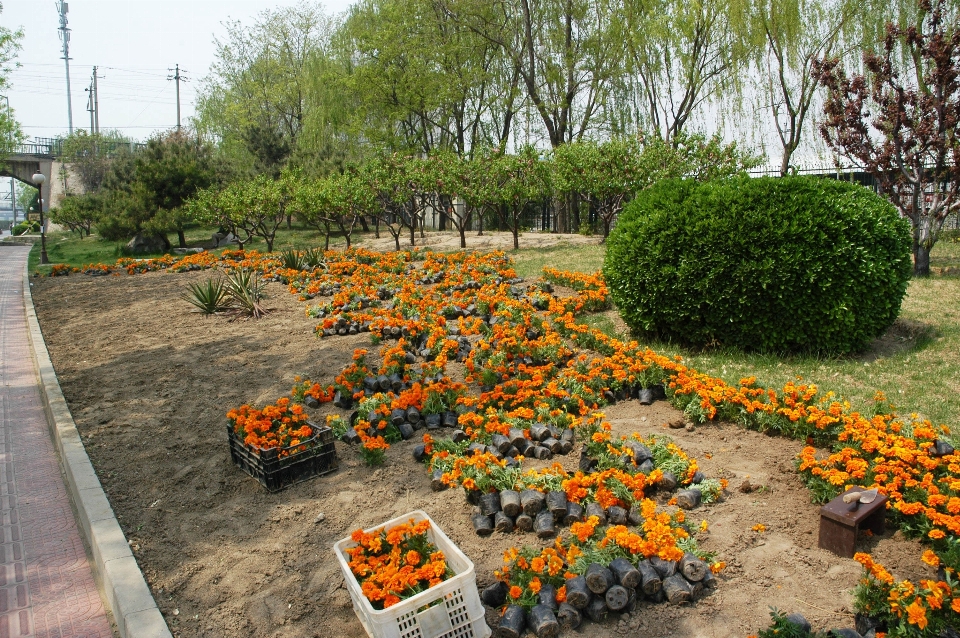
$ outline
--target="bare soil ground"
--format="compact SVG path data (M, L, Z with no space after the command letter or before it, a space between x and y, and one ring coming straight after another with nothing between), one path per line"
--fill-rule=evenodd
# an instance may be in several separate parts
M190 637L322 637L363 635L331 547L356 528L369 527L417 508L427 511L475 563L480 587L489 583L508 546L538 543L534 535L475 536L470 523L471 509L460 491L432 492L427 471L411 459L413 440L392 446L382 469L364 467L353 449L337 442L340 470L271 495L231 463L226 439L226 411L243 403L267 403L288 392L298 373L325 384L348 362L355 347L369 347L368 335L318 340L302 305L279 284L269 284L271 314L258 322L194 315L180 297L188 282L206 279L206 273L153 273L137 276L32 279L35 305L62 387L99 477L174 636ZM642 603L635 613L592 626L584 633L601 638L618 635L710 637L743 636L768 625L770 607L803 613L818 629L853 625L850 594L861 572L857 564L817 548L818 512L792 468L799 443L746 431L729 424L707 424L692 431L666 430L664 424L681 416L664 402L645 407L629 400L606 410L616 433L669 433L711 475L730 479L730 491L721 502L692 511L691 519L710 521L700 544L729 563L716 593L688 608ZM860 542L901 578L932 577L919 560L920 546L889 533ZM748 494L738 489L745 479L763 488ZM558 460L573 469L577 453ZM767 526L766 533L750 531L757 522Z

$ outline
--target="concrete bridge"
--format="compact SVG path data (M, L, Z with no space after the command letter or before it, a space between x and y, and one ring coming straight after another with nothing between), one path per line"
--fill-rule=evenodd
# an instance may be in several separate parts
M8 156L0 167L0 176L12 177L31 186L36 187L32 176L40 171L46 178L41 191L43 209L45 213L49 211L51 204L55 205L59 203L65 195L67 188L68 172L62 171L63 163L54 155L55 149L47 144L26 144L18 147L16 152ZM73 193L80 185L78 181L71 189Z

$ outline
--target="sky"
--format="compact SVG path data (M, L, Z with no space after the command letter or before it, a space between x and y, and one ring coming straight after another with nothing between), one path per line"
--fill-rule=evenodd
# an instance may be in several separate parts
M225 37L224 21L232 20L251 25L262 11L301 3L283 0L68 0L68 26L70 30L70 77L74 128L89 130L88 93L94 65L98 66L99 122L101 132L114 128L132 139L144 140L154 133L176 126L176 82L167 79L177 63L188 80L181 83L181 118L184 125L194 113L194 103L215 55L214 37ZM1 26L14 30L22 27L24 35L17 61L22 65L11 73L11 86L6 96L28 140L68 134L66 76L59 30L58 3L53 0L2 0ZM328 13L339 13L349 8L350 0L328 0L323 3Z

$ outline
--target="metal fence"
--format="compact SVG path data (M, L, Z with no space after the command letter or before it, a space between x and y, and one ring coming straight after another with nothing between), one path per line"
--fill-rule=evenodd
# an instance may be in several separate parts
M44 156L59 157L63 155L64 138L35 138L33 142L21 144L16 147L15 152L21 154L40 155ZM121 150L135 152L145 148L146 144L138 142L124 142L113 140L101 140L97 146L98 152L108 156L115 154Z

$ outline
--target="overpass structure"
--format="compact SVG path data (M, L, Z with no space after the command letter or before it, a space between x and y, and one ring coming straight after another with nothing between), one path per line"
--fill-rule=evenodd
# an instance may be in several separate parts
M63 162L63 138L36 138L34 142L20 145L0 165L0 176L12 177L35 188L32 177L37 171L43 173L46 179L41 192L44 212L48 212L51 206L57 205L67 193L75 194L83 192L82 184L77 180L71 180L72 175L69 162ZM134 142L119 142L107 140L100 147L100 152L112 153L128 147L131 153L144 148L146 144Z
M51 203L59 203L66 193L66 180L61 177L63 164L55 153L59 150L52 144L24 144L17 147L16 152L9 155L0 167L0 176L11 177L36 188L32 176L38 172L42 173L46 178L41 191L42 206L45 213L49 211Z

